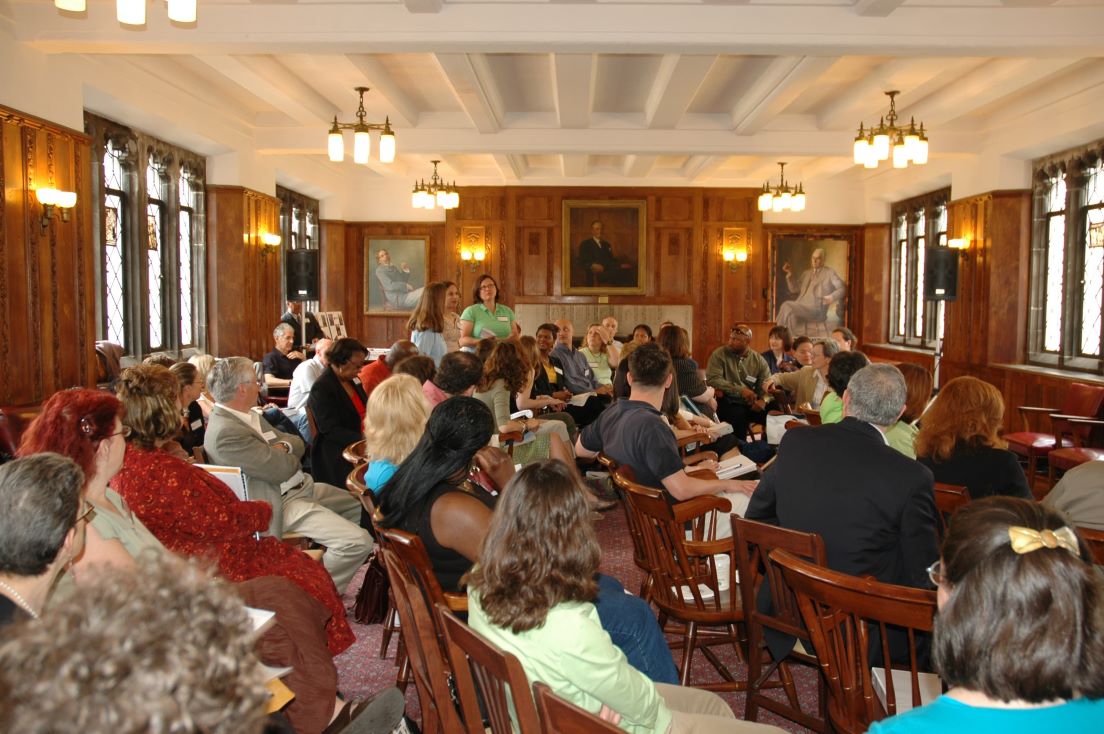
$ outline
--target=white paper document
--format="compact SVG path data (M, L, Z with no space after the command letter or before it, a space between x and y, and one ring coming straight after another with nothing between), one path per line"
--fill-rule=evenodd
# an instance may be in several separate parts
M743 455L740 455L720 461L716 473L719 479L731 479L746 475L757 470L757 466L754 461Z

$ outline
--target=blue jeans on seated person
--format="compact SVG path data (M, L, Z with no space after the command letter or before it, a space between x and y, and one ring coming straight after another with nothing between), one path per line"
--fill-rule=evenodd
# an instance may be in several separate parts
M599 591L594 603L603 628L610 636L613 643L624 652L629 663L656 683L669 683L678 686L678 673L669 647L650 605L635 595L628 594L618 580L600 573L597 577Z

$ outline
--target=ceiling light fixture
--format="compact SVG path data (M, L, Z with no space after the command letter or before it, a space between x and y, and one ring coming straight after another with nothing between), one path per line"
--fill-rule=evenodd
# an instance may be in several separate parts
M780 177L779 184L772 189L766 181L758 199L758 211L770 211L779 212L787 210L795 212L803 211L806 206L806 196L800 183L795 187L786 184L784 177L784 167L787 162L779 162L780 170Z
M86 12L86 0L55 0L55 7L61 10L71 12Z
M856 165L861 165L869 169L876 169L882 161L892 159L892 166L899 169L906 168L910 162L919 165L927 164L928 158L928 142L922 121L918 128L913 117L910 121L908 128L896 126L897 116L895 105L895 98L900 92L895 90L884 93L890 98L890 110L880 121L877 127L872 125L867 128L864 123L860 123L860 128L853 145L853 160Z
M365 121L367 114L363 102L364 94L369 91L369 87L354 87L359 95L359 105L356 113L357 123L340 123L335 116L328 134L328 156L332 162L341 162L344 158L344 141L342 131L348 129L353 130L354 144L353 158L355 163L365 164L369 162L371 143L370 133L374 130L380 130L379 151L379 158L382 163L392 163L395 157L395 135L389 123L389 117L385 118L385 123L369 123Z
M445 209L456 209L459 204L459 195L455 181L450 185L439 177L437 169L440 160L432 160L434 169L428 185L424 179L420 182L416 181L413 189L411 202L413 207L431 210L436 206Z

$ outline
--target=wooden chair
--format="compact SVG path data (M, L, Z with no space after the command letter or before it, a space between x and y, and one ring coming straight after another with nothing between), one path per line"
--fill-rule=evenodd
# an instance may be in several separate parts
M794 595L778 568L768 563L767 556L773 549L781 549L821 566L826 564L826 552L821 536L743 519L732 514L733 534L743 608L748 631L748 682L744 719L756 722L760 706L818 732L828 731L824 718L825 690L821 680L819 717L804 712L800 707L787 659L773 661L764 641L764 627L798 638L809 638L804 628ZM763 583L768 585L771 602L771 612L759 611L757 603ZM816 657L794 649L788 656L816 668ZM766 695L762 688L784 687L788 703ZM778 681L768 681L776 670L779 676ZM764 655L768 662L764 668Z
M193 446L192 451L193 458L196 463L203 464L208 464L209 462L204 448L201 444L196 446Z
M831 727L842 734L861 734L875 721L898 712L893 675L885 675L885 707L882 711L873 684L869 656L872 641L878 640L874 648L883 661L890 661L888 626L903 628L909 645L909 682L912 706L922 706L916 633L930 633L936 606L935 592L883 583L867 578L858 578L810 563L780 549L769 553L769 562L779 565L788 585L793 589L828 689L827 710ZM871 633L874 626L877 638Z
M307 420L309 433L311 440L310 442L313 447L317 442L319 434L313 412L309 405L304 404L302 408L305 412Z
M1104 531L1095 530L1078 526L1077 531L1086 542L1092 555L1094 563L1098 565L1104 565Z
M745 619L736 584L733 544L730 538L716 540L716 524L720 513L730 513L731 507L728 500L715 496L701 496L671 506L661 492L622 478L620 485L625 490L630 508L640 524L649 562L654 568L652 600L666 618L684 624L680 681L682 685L689 685L693 655L699 649L721 677L722 682L694 683L695 687L723 691L745 690L746 682L735 678L711 648L720 644L731 645L739 659L743 658L742 646L746 641L740 636L738 627ZM719 554L728 556L729 568L718 577L716 558Z
M344 460L355 466L366 461L366 440L362 439L348 445L343 449L342 456Z
M1097 419L1102 417L1101 412L1104 407L1104 386L1073 382L1069 387L1060 408L1020 406L1018 410L1024 427L1022 431L1005 435L1009 450L1026 459L1028 484L1038 499L1039 494L1036 490L1037 466L1039 458L1047 458L1050 452L1056 449L1073 447L1072 438L1067 438L1074 430L1069 421L1075 418ZM1028 416L1044 416L1050 417L1049 431L1032 431Z
M936 507L939 514L940 528L940 537L945 536L948 524L952 515L972 500L967 487L960 485L955 485L936 482L934 486L934 495Z
M532 685L537 711L543 734L621 734L622 729L556 695L548 685L537 681Z
M638 594L646 602L651 602L654 582L654 567L650 559L644 534L645 528L640 519L632 510L627 499L627 485L636 479L631 467L620 467L612 460L600 453L599 460L610 472L614 485L620 489L623 496L622 502L633 547L633 562L644 574Z
M450 673L443 634L434 608L439 603L450 606L433 573L424 546L418 537L397 529L385 528L379 532L383 540L378 551L383 555L401 624L401 633L410 662L410 668L418 692L422 713L422 730L428 734L451 734L462 730L463 725L450 693L449 682ZM462 606L466 610L466 597Z
M443 605L438 605L437 612L444 630L448 656L467 734L515 734L539 734L540 727L527 676L519 660L513 655L503 651L475 632L462 622ZM511 703L516 717L516 730L511 713ZM484 727L484 712L489 726ZM482 712L479 703L481 699L484 705Z
M821 416L819 410L805 409L798 409L798 412L803 416L810 426L818 426L822 425Z
M1056 473L1059 469L1064 472L1090 461L1104 460L1104 424L1104 420L1073 418L1068 421L1071 427L1073 446L1054 449L1048 455L1048 491L1053 488L1056 482Z

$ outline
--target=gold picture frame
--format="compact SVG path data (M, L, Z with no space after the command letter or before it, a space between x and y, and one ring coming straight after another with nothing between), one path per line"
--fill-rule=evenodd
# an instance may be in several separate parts
M647 206L645 200L563 200L562 291L565 295L645 294ZM596 236L595 225L601 225Z

